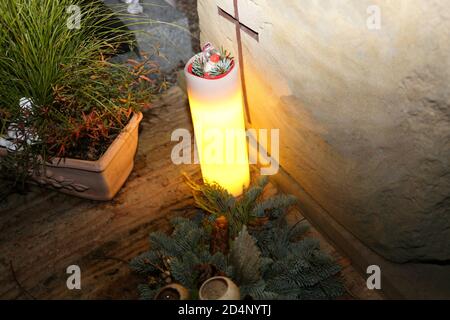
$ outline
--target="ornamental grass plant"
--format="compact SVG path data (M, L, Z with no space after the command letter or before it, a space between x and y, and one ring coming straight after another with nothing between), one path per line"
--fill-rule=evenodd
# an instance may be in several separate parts
M23 186L28 176L38 171L40 167L53 158L73 158L87 160L98 160L136 111L147 107L159 89L158 66L145 56L139 61L130 60L128 64L113 64L110 59L125 46L134 47L134 36L123 24L111 23L118 20L112 11L107 9L101 1L75 0L1 0L0 5L0 138L8 152L6 156L0 157L0 174L2 179L10 182L12 186Z

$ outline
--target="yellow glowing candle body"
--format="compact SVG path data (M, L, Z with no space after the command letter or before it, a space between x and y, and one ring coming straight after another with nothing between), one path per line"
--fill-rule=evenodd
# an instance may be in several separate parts
M192 58L185 67L185 73L190 106L195 135L196 144L204 182L211 183L216 183L224 188L231 194L235 196L242 194L243 188L248 187L250 180L249 166L242 93L238 67L235 63L227 75L217 79L209 79L201 78L192 74L189 68L194 58Z

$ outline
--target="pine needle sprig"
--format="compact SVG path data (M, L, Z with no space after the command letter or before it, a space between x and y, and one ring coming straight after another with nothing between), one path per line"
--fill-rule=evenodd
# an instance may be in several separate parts
M230 70L233 61L229 59L223 59L225 60L221 60L216 64L215 68L210 71L210 75L212 76L216 76L216 77L226 73Z
M220 59L223 60L234 60L234 57L231 56L231 53L222 46L221 45L220 52Z
M203 77L204 75L204 70L206 62L202 54L198 54L200 55L197 55L192 64L192 70L193 74L199 76L199 77Z

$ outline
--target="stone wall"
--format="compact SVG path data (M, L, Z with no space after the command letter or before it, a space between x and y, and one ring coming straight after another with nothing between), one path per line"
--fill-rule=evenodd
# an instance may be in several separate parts
M388 259L399 262L411 261L450 260L450 8L447 0L238 0L241 22L259 32L259 43L243 32L244 59L252 128L280 128L280 164L332 217L371 248ZM233 0L198 0L201 35L202 42L209 41L237 51L234 25L218 15L217 5L233 14ZM370 5L378 5L381 10L381 30L368 29L367 20L370 16L367 10Z

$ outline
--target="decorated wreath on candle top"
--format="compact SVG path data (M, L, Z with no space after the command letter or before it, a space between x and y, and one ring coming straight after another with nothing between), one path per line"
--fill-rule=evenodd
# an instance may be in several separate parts
M199 77L207 79L216 79L224 76L231 70L234 65L234 57L231 56L231 53L222 47L220 49L216 49L211 43L208 43L203 46L202 51L196 55L193 61L190 69L191 73Z

